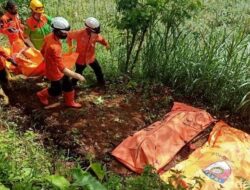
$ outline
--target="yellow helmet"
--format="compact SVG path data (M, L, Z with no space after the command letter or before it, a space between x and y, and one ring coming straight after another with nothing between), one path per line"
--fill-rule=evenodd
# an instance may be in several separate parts
M44 13L44 7L42 3L38 0L31 0L30 4L30 8L33 12L38 13Z

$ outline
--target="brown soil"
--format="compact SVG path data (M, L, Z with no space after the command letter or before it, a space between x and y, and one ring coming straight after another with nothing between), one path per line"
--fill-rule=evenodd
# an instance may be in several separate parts
M11 92L7 92L10 98L11 104L6 110L8 113L8 120L16 122L22 131L24 131L30 128L37 131L43 135L43 141L45 145L55 147L66 152L68 156L78 157L83 164L86 162L86 156L90 155L102 163L109 169L124 175L130 174L130 171L117 162L111 155L112 150L127 137L137 131L160 119L171 109L173 101L170 90L163 86L156 86L145 89L141 86L131 88L131 85L125 85L121 82L120 84L108 84L106 90L95 88L91 88L81 87L81 90L77 90L77 101L82 103L83 107L79 109L66 108L63 104L63 98L51 99L51 103L57 102L54 108L48 109L44 109L38 100L35 94L38 90L42 89L46 83L40 81L30 80L17 80L12 82L13 87ZM173 165L180 160L186 158L192 150L187 147L181 150L179 156L174 161L170 163L169 167ZM200 146L206 141L209 131L208 129L196 143L196 146Z
M24 131L31 128L43 134L44 138L43 140L45 145L52 145L67 152L67 155L79 158L84 161L87 155L90 155L104 164L110 169L120 173L129 172L124 167L114 160L110 153L123 140L130 135L162 117L166 113L171 109L171 103L170 93L167 88L157 87L151 89L147 93L143 93L141 86L137 89L133 89L128 86L124 86L121 84L108 84L106 90L95 88L88 88L82 87L81 90L77 90L77 101L82 103L83 107L79 109L66 108L63 104L63 97L50 99L51 105L56 107L49 109L44 109L36 97L35 93L44 87L41 87L47 84L38 80L18 80L12 81L12 91L8 93L11 104L6 110L8 111L8 120L16 122L22 131Z

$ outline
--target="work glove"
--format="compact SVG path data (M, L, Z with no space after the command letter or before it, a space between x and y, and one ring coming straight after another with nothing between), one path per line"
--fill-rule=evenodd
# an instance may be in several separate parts
M10 58L9 58L6 60L10 62L15 66L17 66L17 64L14 59Z

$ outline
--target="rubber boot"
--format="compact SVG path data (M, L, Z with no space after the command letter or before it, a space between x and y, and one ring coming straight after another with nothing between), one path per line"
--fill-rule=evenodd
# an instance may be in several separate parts
M80 108L81 106L82 105L74 101L75 92L74 90L69 92L64 92L64 98L65 104L67 107Z
M41 103L46 106L47 105L49 104L48 97L49 97L48 88L46 88L42 90L36 93L36 94L38 97Z

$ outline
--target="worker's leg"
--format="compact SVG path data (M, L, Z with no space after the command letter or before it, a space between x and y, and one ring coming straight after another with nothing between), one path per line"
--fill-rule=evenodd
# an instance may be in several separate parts
M68 76L64 76L63 79L62 89L64 94L64 98L65 104L66 106L76 108L80 108L81 106L82 105L74 101L75 97L75 91L74 91L72 86L72 82Z
M105 85L105 82L102 70L97 60L96 61L96 58L94 62L90 64L90 66L94 71L97 79L98 85L103 86Z
M49 104L48 97L51 96L58 96L62 94L62 80L57 80L59 81L51 81L51 84L49 88L46 88L38 92L37 91L37 95L40 101L43 105L47 105Z

